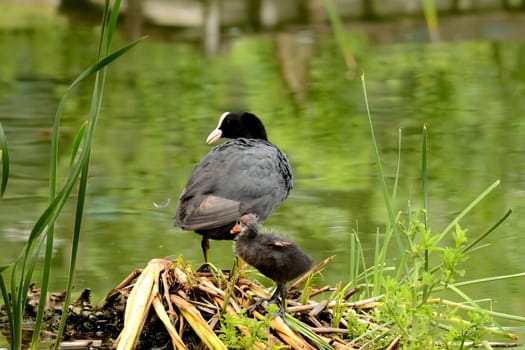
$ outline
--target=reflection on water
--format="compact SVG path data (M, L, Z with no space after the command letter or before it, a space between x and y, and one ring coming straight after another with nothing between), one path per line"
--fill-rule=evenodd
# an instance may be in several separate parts
M301 32L235 38L221 56L204 58L196 47L150 38L111 67L102 117L92 152L87 218L83 230L76 283L77 290L90 286L97 300L133 269L144 266L151 258L182 255L198 264L201 260L200 236L171 227L176 201L193 166L209 149L204 140L224 110L252 110L264 120L271 140L287 153L294 169L295 187L289 199L267 220L267 226L296 240L317 261L336 254L334 262L323 272L328 283L335 283L349 274L349 237L353 231L358 232L370 264L377 231L383 232L386 218L364 104L360 80L347 81L336 43L327 34ZM497 178L503 183L460 223L475 237L487 229L510 207L516 213L489 238L490 246L475 252L467 263L468 279L525 271L525 260L520 248L524 242L525 144L525 44L521 42L498 42L476 41L450 43L371 46L363 36L355 34L353 43L359 71L366 72L369 99L388 184L392 190L397 163L398 129L402 128L401 163L396 209L421 208L421 131L424 124L429 126L429 213L432 230L437 233ZM93 60L97 32L85 27L80 28L62 19L25 31L0 31L0 75L0 118L11 147L12 175L0 215L0 265L15 259L35 220L46 206L48 152L54 111L67 83ZM66 174L72 139L88 111L90 88L87 83L75 92L66 106L61 137L61 174ZM525 306L521 293L524 281L514 280L488 285L481 291L471 290L474 297L494 296L498 311L525 314ZM73 218L73 206L67 207L58 225L52 289L64 288ZM211 242L212 262L227 269L232 262L231 242ZM171 202L160 209L153 204Z

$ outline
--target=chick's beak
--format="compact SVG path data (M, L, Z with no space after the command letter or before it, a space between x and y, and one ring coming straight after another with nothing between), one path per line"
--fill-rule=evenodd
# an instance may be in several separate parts
M230 231L230 234L238 234L240 232L240 228L238 224L235 224Z

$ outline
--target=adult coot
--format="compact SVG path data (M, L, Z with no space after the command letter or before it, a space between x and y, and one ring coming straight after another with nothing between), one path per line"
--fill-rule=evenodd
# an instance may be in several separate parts
M207 139L208 145L223 137L232 139L213 148L195 167L178 201L174 224L184 230L191 230L203 236L201 244L205 261L209 263L209 239L222 240L233 238L230 231L240 216L247 213L255 213L263 221L286 199L292 187L292 172L286 156L274 145L268 142L265 127L258 117L249 112L226 112L221 115L217 128L211 132Z
M260 305L263 301L275 302L280 298L280 313L284 321L285 311L285 304L287 293L286 283L309 270L312 264L312 259L302 251L296 244L289 240L271 233L261 233L259 220L255 214L248 214L240 217L239 222L231 229L231 234L236 234L234 246L235 254L246 262L259 270L262 274L276 282L277 286L276 290L269 299L261 298L250 308L254 309Z

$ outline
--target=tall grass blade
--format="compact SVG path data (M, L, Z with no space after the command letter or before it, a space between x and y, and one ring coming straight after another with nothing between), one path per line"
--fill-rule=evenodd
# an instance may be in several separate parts
M21 348L23 318L25 301L32 277L32 267L37 261L30 262L38 256L35 251L38 239L42 233L49 229L55 221L63 207L81 172L83 165L88 159L89 152L83 148L79 157L79 161L71 173L64 186L57 196L51 195L52 199L33 227L25 246L12 268L10 288L11 292L11 300L6 299L5 304L11 303L13 311L11 315L13 322L12 348L17 349ZM84 71L73 81L60 101L55 118L54 129L54 137L58 137L59 123L64 104L71 90L86 78L102 69L140 42L143 38L132 42L104 58ZM50 171L51 178L50 187L50 193L54 194L56 187L56 182L52 179L56 179L56 166L52 165ZM58 151L57 143L52 145L52 164L56 164L56 155ZM46 282L42 282L42 296L46 295ZM90 144L92 135L88 134L86 144ZM3 150L2 163L7 159ZM38 311L40 319L44 311ZM50 238L48 247L53 246ZM38 335L38 328L34 331ZM3 171L6 169L4 164Z
M424 210L423 212L424 222L424 226L425 234L428 234L429 230L428 221L429 223L428 214L429 210L428 205L428 183L427 160L427 127L425 124L423 127L422 144L422 166L421 170L422 180L423 206ZM429 254L428 247L425 247L424 254L424 271L427 272L429 271ZM423 288L423 300L426 300L428 298L429 288L425 285Z
M3 277L3 272L11 266L7 265L5 266L0 267L0 290L2 297L4 301L5 308L11 339L13 339L14 333L13 333L15 328L14 325L14 318L13 313L14 311L11 304L5 301L9 300L9 295L5 281Z
M479 236L467 246L462 249L462 253L466 253L471 252L476 248L477 249L482 247L484 246L478 247L478 244L490 234L495 231L495 229L501 225L512 213L512 209L509 209L500 219L485 232ZM433 267L429 272L433 273L437 271L442 267L443 263L439 263L439 264Z
M439 241L443 239L460 220L468 213L485 197L496 188L500 184L500 180L496 180L495 182L491 184L488 188L479 195L459 214L453 219L447 227L443 230L439 236Z
M140 42L145 39L145 37L141 37L129 43L123 47L117 50L105 57L95 64L91 66L81 73L71 84L68 88L68 92L72 90L75 87L81 82L93 74L105 67L128 51Z
M329 344L320 336L314 332L306 325L287 314L286 316L286 320L290 326L290 328L296 331L312 342L316 347L316 349L333 350L334 348Z
M360 263L362 267L362 271L360 274L357 266L356 269L356 281L355 285L357 285L357 282L362 279L365 287L366 288L367 296L370 297L372 296L371 291L370 284L370 271L374 271L374 267L367 267L364 251L362 247L361 243L358 239L358 251L359 255L356 259L360 259Z
M108 27L106 41L106 52L108 52L110 48L113 37L114 30L116 29L117 21L119 13L120 8L121 0L115 0L114 4L109 17L108 23Z
M67 311L70 303L72 290L72 286L76 264L78 249L80 238L81 225L86 193L89 164L89 157L90 153L89 151L87 157L88 161L84 162L80 179L75 220L72 243L71 254L66 291L63 309L59 327L57 334L54 348L58 349L65 327L67 319Z
M398 132L398 148L397 165L395 178L393 191L392 198L392 203L396 203L398 186L400 175L401 160L402 140L402 129L400 128ZM397 277L398 281L400 279L406 265L407 254L405 249L405 252L401 256L400 260L399 260ZM398 237L398 245L400 249L403 249L400 242L400 240ZM396 218L396 223L393 224L396 228L398 220ZM395 234L399 237L399 231Z
M384 274L384 261L382 260L379 228L377 228L376 231L375 240L374 257L373 280L373 294L368 296L379 295L381 290L380 285L381 279Z
M355 285L357 281L357 276L359 272L359 267L356 248L358 239L356 231L352 231L350 235L350 257L349 261L350 265L350 273L349 280L354 282Z
M90 128L88 129L87 138L85 143L86 153L86 161L83 165L80 179L76 210L74 231L73 236L71 258L69 269L65 303L60 325L55 344L55 349L58 349L59 343L64 330L67 318L66 313L70 301L79 243L80 237L87 185L91 144L92 137L96 129L97 122L99 118L102 105L103 95L108 64L135 45L139 41L135 41L112 55L108 56L112 60L103 59L102 74L102 79L99 75L99 71L97 71L93 89L92 100L90 115ZM120 5L120 0L116 0L114 4L108 22L105 51L109 52L118 17ZM99 46L98 58L102 56L101 46ZM103 17L103 23L106 23L106 17ZM104 31L102 31L101 38L104 37ZM103 12L107 15L107 9Z
M497 276L478 279L460 282L456 282L449 285L451 285L457 287L459 287L469 285L479 284L501 280L511 279L514 278L525 277L525 272L521 272L521 273L512 274L508 275L499 275ZM437 287L436 290L438 290Z
M351 245L351 264L352 262L351 271L351 276L349 284L356 286L360 284L364 284L365 290L367 296L371 296L370 286L371 284L369 280L369 269L367 266L364 252L358 233L354 231L352 234Z
M361 77L362 85L370 132L374 150L378 172L382 195L389 219L387 224L385 236L378 260L376 262L376 266L384 266L389 244L393 234L394 235L399 249L399 253L402 257L404 249L400 239L396 220L393 209L392 201L389 196L384 173L378 145L376 140L374 128L369 106L367 93L365 76L362 73ZM380 285L374 287L378 293Z
M333 0L325 0L325 7L327 11L332 28L333 29L336 41L342 53L345 63L347 70L347 76L353 79L355 75L356 67L356 62L348 41L347 35L343 27L343 25L339 15L338 14L337 9Z
M89 121L85 121L81 126L75 138L73 143L72 148L70 163L70 167L73 167L74 163L77 158L78 153L82 142L86 133L87 126Z
M510 209L504 214L505 215L501 218L485 232L478 237L467 246L463 249L463 252L468 252L472 250L476 245L484 239L490 234L506 220L512 213L512 209Z
M521 316L513 315L487 310L482 308L478 305L467 295L458 288L453 285L447 285L447 288L457 294L465 300L469 305L452 302L442 299L439 302L446 305L455 307L463 309L463 310L472 311L500 318L504 318L510 320L525 322L525 317Z
M422 145L422 190L423 194L424 222L425 230L428 230L429 226L428 225L428 214L429 210L428 205L428 184L427 161L427 126L425 125L423 126Z
M41 233L45 231L48 223L52 229L52 223L54 223L64 205L74 183L73 181L69 191L61 191L61 193L42 214L31 232L30 237L26 245L26 249L22 254L21 258L17 260L13 268L12 278L13 282L16 278L17 267L22 264L20 276L20 284L18 288L13 287L12 294L17 295L17 299L13 301L17 311L15 314L18 319L15 324L15 328L23 323L25 301L32 279L33 271L38 259L40 249L37 249L38 242L43 243L43 240L39 240ZM44 279L41 288L41 296L33 333L33 338L31 344L31 349L36 349L37 345L45 306L46 302L47 288L50 272L51 258L53 250L53 245L49 236L46 236L46 253L43 278ZM22 330L17 330L16 338L21 341Z
M396 203L398 186L400 176L401 160L402 139L402 128L398 129L398 150L397 163L395 176L393 189L392 196L392 203Z
M51 272L52 257L54 241L54 221L51 221L47 229L46 242L46 250L44 258L43 274L41 284L41 290L39 302L31 343L31 349L36 350L39 340L43 319L47 297L48 286ZM57 169L60 133L60 113L57 112L53 125L50 155L49 180L49 193L48 200L51 205L56 195L57 179ZM28 271L26 275L29 280L32 276L32 272ZM30 260L30 264L34 266L36 257Z
M361 77L363 90L364 94L365 106L366 107L369 124L370 131L375 154L376 162L378 169L381 187L384 201L387 207L387 211L390 223L395 223L395 219L392 207L392 204L387 191L384 173L383 169L378 145L376 140L374 127L373 124L369 107L366 85L366 81L363 73Z
M393 324L393 321L389 321L382 324L379 324L374 327L372 327L361 334L352 340L349 345L351 346L354 345L352 348L344 347L350 349L355 349L358 344L364 344L358 349L370 349L369 345L375 340L377 340L377 337L365 343L363 340L370 337L373 337L374 333L380 334L384 334L384 330Z
M24 248L21 254L13 265L11 277L11 301L13 309L14 336L12 340L12 349L20 349L22 338L22 327L25 304L25 300L32 278L32 273L37 262L39 249L37 249L39 235L45 230L47 226L58 214L57 209L61 201L55 200L44 212L37 221L32 230ZM18 269L21 270L18 276ZM4 301L8 303L9 299ZM17 286L17 280L19 281Z
M4 194L7 187L8 180L9 176L9 154L7 141L1 122L0 124L0 157L2 161L2 175L0 187L0 200L2 199Z
M9 289L4 279L0 275L0 289L5 303L11 331L12 349L20 349L22 345L22 326L26 299L34 269L38 261L38 256L44 242L46 242L46 254L41 291L41 299L38 310L31 348L35 349L38 342L47 291L48 282L51 270L51 262L54 234L53 225L65 204L81 173L80 192L77 205L77 220L75 224L75 232L72 261L71 265L73 269L75 264L81 220L78 220L82 215L88 164L90 154L89 149L97 118L91 118L91 124L84 124L81 128L74 143L73 147L70 173L57 195L57 170L58 142L61 114L66 100L69 94L77 85L90 76L99 72L142 40L142 38L132 42L116 51L106 55L84 71L70 84L58 105L53 126L53 133L50 158L49 204L34 225L24 247L16 261L10 267L12 268ZM9 155L2 126L0 124L0 141L2 161L2 179L0 189L0 196L4 194L7 183L9 168ZM115 6L110 25L112 33L116 24L116 18L119 6ZM95 98L91 115L94 115L93 111L100 111L101 99ZM96 86L94 97L98 97L98 91L101 87ZM3 271L8 267L2 267Z
M437 11L434 0L423 0L423 5L424 15L427 27L431 41L437 41L440 39L438 22L438 18Z

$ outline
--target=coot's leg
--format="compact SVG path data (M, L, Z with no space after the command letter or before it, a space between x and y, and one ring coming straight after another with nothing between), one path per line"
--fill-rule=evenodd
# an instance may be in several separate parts
M250 313L257 309L257 308L265 302L272 303L276 303L279 299L280 294L283 287L286 289L286 286L280 285L279 284L270 298L264 298L260 296L256 295L253 295L258 299L255 303L250 306L248 310ZM282 307L282 302L281 305Z
M279 287L281 287L280 294L280 300L281 302L280 309L278 312L278 313L286 324L285 312L287 297L287 291L288 293L287 286L284 284Z
M203 236L201 242L201 246L205 262L207 263L210 261L209 256L209 249L210 247L209 240L208 238Z
M272 295L268 300L269 303L275 303L278 301L284 287L285 290L287 286L279 284L276 289Z
M209 239L203 236L201 242L201 246L205 262L197 270L197 272L209 272L209 250L210 246L209 243Z

